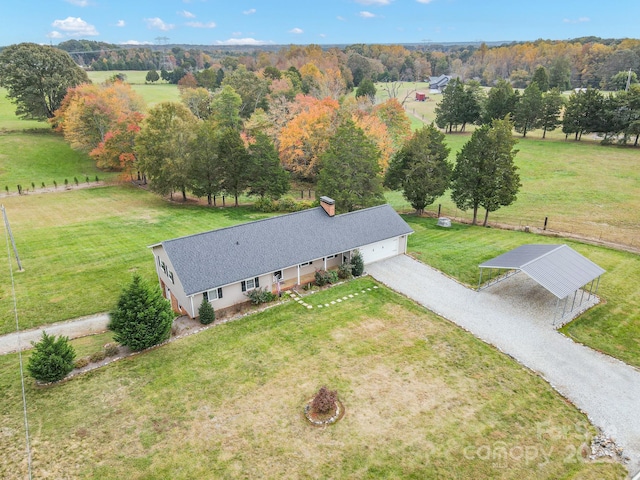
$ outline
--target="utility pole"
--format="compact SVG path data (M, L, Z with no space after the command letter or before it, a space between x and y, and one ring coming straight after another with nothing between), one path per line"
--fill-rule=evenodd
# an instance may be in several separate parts
M15 256L17 261L18 269L21 272L25 270L22 267L13 235L10 226L7 215L3 204L0 207L1 208L8 236L9 236L12 244Z

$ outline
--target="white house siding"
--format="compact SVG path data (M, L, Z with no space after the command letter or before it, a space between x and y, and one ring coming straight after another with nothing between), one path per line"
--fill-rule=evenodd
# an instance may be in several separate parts
M161 245L152 249L154 256L156 271L160 282L160 286L163 291L163 295L167 300L171 301L171 293L175 298L179 308L191 314L191 303L189 298L185 295L183 286L174 268ZM160 262L164 262L167 267L167 274L162 270ZM170 279L168 272L173 273L173 280ZM172 305L176 311L176 305Z

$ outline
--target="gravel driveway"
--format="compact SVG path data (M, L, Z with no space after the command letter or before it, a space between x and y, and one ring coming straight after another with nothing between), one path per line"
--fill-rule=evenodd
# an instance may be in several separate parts
M631 460L627 466L632 475L640 470L640 371L617 360L576 343L556 331L552 325L555 298L522 273L480 292L467 288L438 271L405 255L368 265L366 270L374 278L469 331L477 337L508 354L527 367L538 373L560 393L588 415L589 419L608 436L613 438Z

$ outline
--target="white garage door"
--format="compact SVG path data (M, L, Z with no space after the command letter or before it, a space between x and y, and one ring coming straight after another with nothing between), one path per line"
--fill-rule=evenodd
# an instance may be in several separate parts
M394 238L365 246L359 249L363 257L364 263L368 264L387 258L394 256L398 254L398 238Z

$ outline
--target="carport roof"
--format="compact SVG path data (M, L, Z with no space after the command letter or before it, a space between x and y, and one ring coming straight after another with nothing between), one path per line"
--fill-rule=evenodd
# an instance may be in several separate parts
M524 245L481 264L480 268L512 269L523 271L535 281L560 299L564 298L605 273L604 269L566 245L544 245L531 244Z

